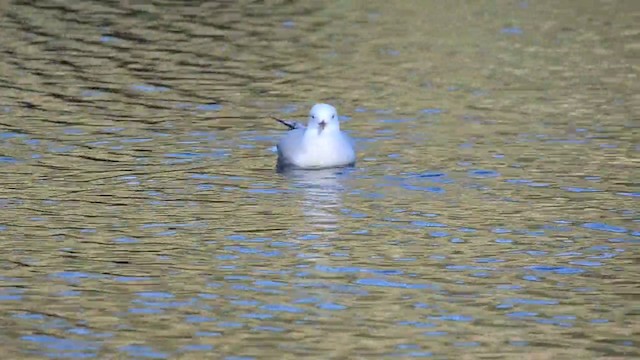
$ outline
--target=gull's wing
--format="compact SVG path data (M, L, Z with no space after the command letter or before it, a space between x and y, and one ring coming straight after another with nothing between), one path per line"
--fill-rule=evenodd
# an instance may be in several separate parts
M302 128L292 128L282 137L277 145L277 150L278 154L277 165L277 169L283 169L294 163L294 159L299 156L302 149L302 142L303 142L306 129Z

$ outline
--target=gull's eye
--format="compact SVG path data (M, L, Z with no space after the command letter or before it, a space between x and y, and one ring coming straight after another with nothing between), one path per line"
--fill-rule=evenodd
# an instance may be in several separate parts
M310 116L313 118L311 119L315 119L315 115Z
M333 114L332 117L332 119L335 119L335 114Z

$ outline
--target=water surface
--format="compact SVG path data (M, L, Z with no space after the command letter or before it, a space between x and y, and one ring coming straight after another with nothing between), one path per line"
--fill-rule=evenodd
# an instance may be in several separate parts
M181 358L268 359L327 358L639 358L638 263L638 149L640 12L634 1L555 2L551 1L401 2L337 1L209 2L194 4L80 1L11 2L0 5L0 173L0 313L3 323L0 343L10 358ZM343 127L357 140L359 163L352 169L276 174L273 147L283 131L269 116L303 120L312 104L323 100L339 107Z

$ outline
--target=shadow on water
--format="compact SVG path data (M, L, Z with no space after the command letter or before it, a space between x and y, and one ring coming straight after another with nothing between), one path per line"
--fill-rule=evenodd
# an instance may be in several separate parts
M639 240L637 160L638 66L638 11L636 1L557 2L553 1L400 2L226 1L204 2L66 1L0 1L0 316L3 320L0 341L6 358L199 358L248 359L429 357L434 358L639 358L637 304ZM354 169L274 173L274 147L283 130L267 117L303 118L311 103L330 102L340 110L343 129L358 141L358 163Z

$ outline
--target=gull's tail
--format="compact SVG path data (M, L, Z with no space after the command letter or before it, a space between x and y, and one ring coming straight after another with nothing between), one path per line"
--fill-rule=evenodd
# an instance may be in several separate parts
M286 126L291 130L301 128L305 127L303 125L297 122L293 121L288 121L277 118L272 116L271 118Z

